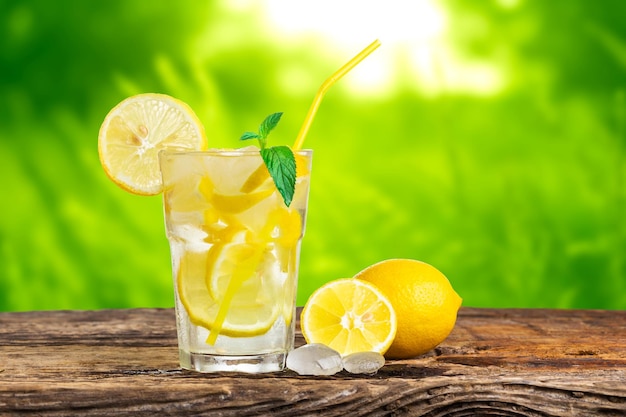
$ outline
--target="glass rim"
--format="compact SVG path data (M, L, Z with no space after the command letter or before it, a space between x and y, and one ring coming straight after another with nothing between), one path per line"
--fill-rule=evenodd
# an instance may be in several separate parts
M190 155L199 156L253 156L260 155L259 148L255 149L246 149L224 148L213 148L215 149L197 150L169 149L163 149L158 152L159 155L178 156ZM292 151L296 154L308 156L313 154L313 149L302 149L297 151Z

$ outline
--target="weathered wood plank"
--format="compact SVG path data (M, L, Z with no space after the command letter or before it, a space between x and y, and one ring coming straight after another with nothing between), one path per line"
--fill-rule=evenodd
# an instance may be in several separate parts
M462 308L454 331L444 343L429 354L411 360L389 361L375 376L356 376L343 372L332 377L301 377L290 371L266 375L200 374L179 370L173 309L155 309L0 313L0 415L57 416L188 415L241 416L264 415L288 416L321 414L333 416L368 415L461 416L484 415L511 416L626 416L626 311L512 310ZM304 342L299 334L297 344Z

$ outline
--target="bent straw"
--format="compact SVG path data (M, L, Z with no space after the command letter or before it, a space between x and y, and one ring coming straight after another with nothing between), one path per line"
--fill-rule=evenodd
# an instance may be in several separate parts
M293 147L294 151L300 150L310 127L313 119L324 95L329 88L377 48L380 46L380 41L377 39L355 56L326 80L321 86L316 95L295 141Z

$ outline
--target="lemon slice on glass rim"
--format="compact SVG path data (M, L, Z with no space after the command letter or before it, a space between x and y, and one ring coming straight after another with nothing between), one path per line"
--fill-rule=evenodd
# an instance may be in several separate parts
M98 150L101 163L108 177L119 186L125 190L137 195L156 195L162 191L162 183L157 154L163 149L194 150L205 149L207 143L203 126L191 108L185 103L168 95L152 93L146 93L129 97L118 104L107 114L100 128L98 140Z

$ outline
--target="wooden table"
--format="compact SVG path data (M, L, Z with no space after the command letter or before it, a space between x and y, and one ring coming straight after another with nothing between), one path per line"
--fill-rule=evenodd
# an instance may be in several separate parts
M356 415L469 416L626 416L626 311L524 310L462 308L454 331L444 343L427 355L410 360L390 361L374 376L358 376L343 372L331 377L301 377L290 371L264 375L228 374L200 374L178 369L174 312L170 309L150 309L0 313L0 415L73 416L209 415L230 416L270 415L275 416L315 415L348 416ZM297 344L304 342L299 334Z

